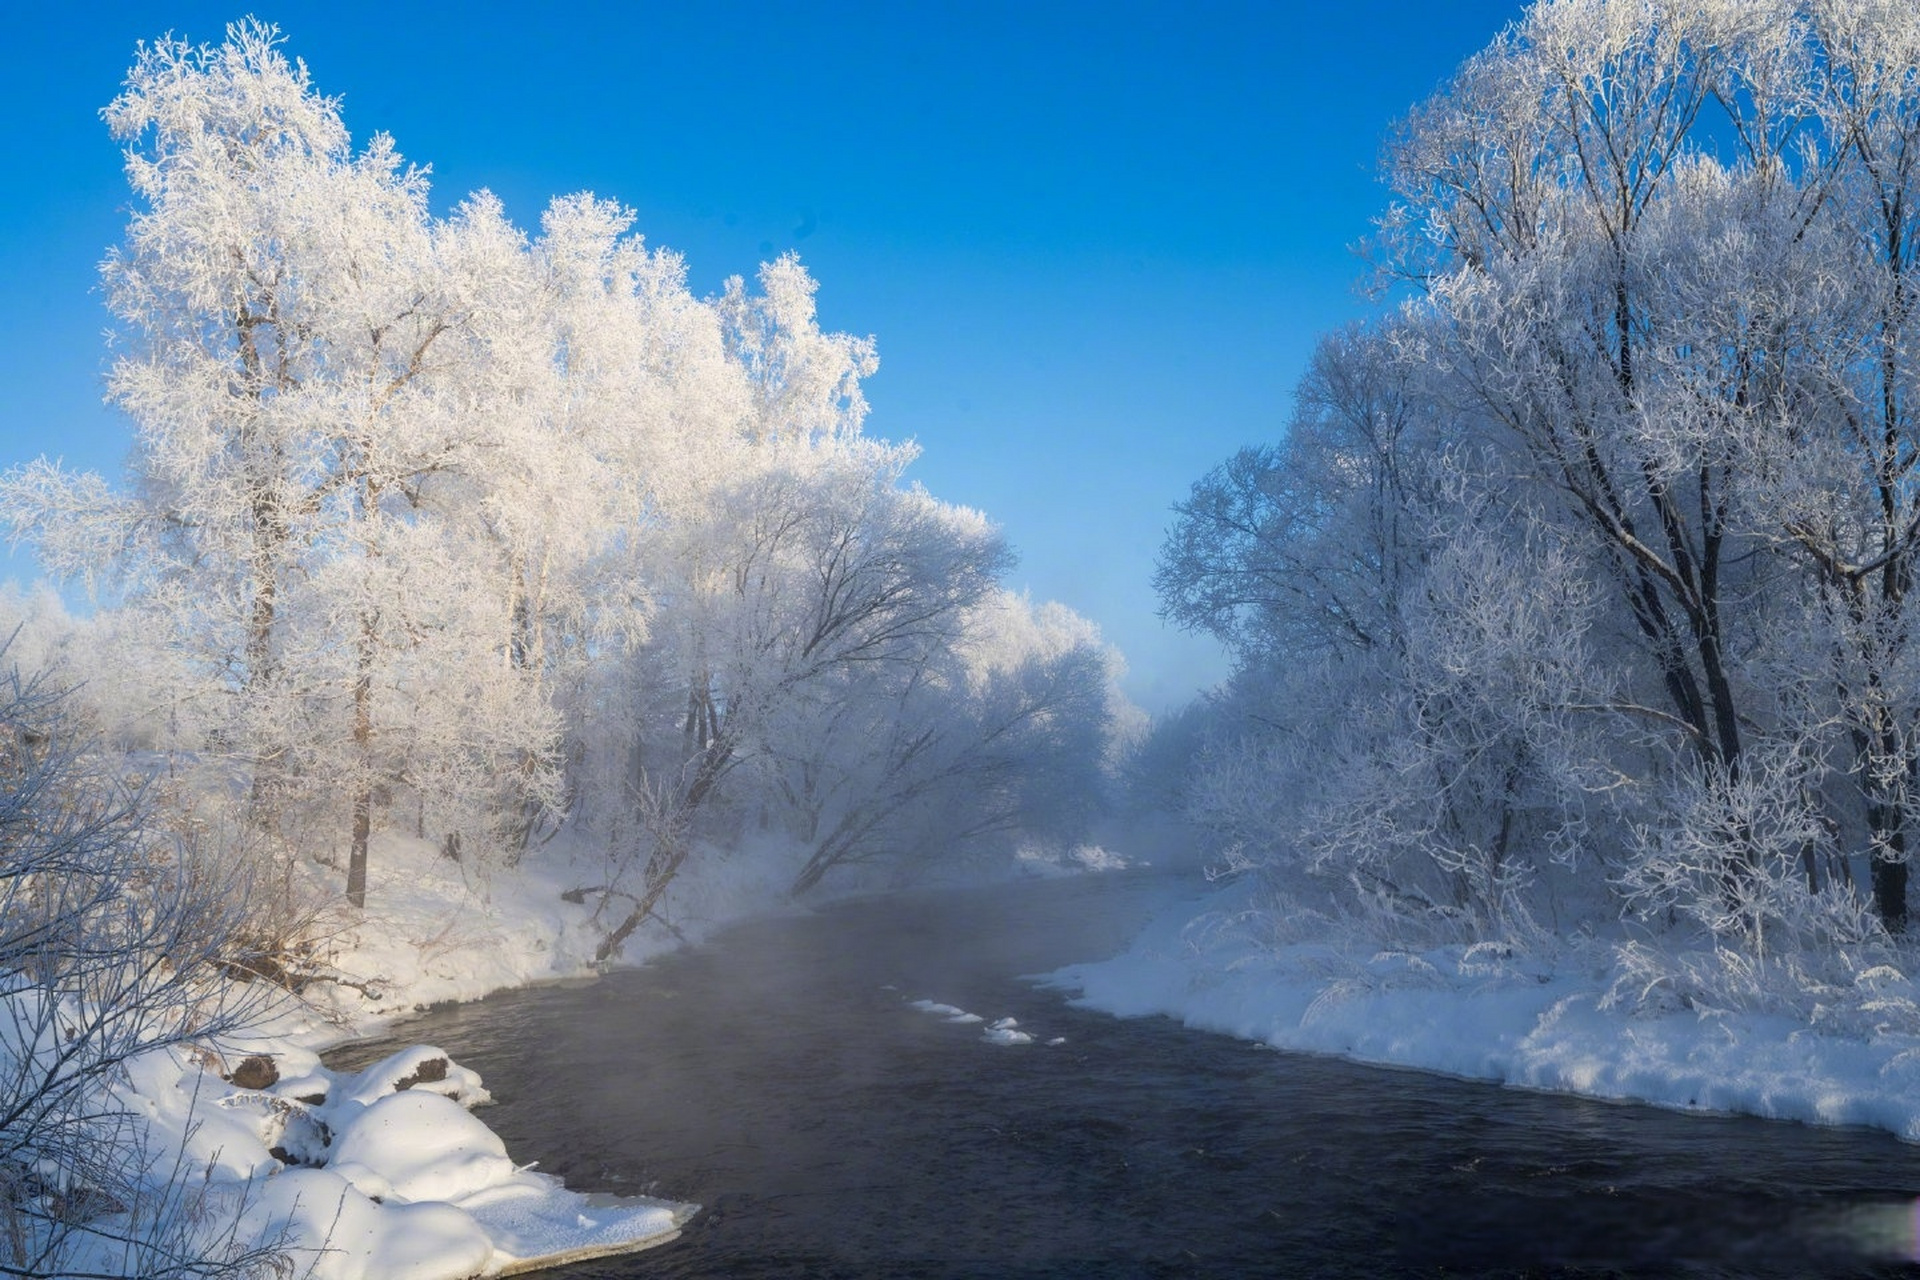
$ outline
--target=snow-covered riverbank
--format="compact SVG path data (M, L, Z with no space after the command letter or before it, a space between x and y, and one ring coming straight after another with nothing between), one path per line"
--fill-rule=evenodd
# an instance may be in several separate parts
M695 1205L583 1195L511 1159L498 1137L466 1109L490 1100L478 1077L430 1045L412 1048L356 1073L329 1073L312 1053L283 1043L219 1072L217 1066L156 1055L139 1062L130 1083L153 1150L177 1150L200 1181L197 1205L213 1245L226 1234L238 1248L273 1246L289 1256L297 1275L317 1280L414 1280L505 1275L573 1259L650 1247L672 1239Z
M356 1073L328 1072L318 1054L345 1042L391 1033L405 1039L405 1017L434 1004L473 1000L504 989L594 978L594 950L606 927L566 892L590 880L594 868L551 856L480 876L427 843L387 837L376 846L366 912L326 927L312 966L338 979L312 983L235 1038L206 1050L152 1052L137 1060L115 1103L133 1116L154 1186L171 1182L211 1255L271 1245L285 1250L306 1280L449 1280L505 1274L667 1243L698 1206L657 1200L584 1194L515 1161L471 1108L491 1100L480 1078L434 1046L415 1046ZM629 965L701 938L730 921L782 909L779 863L748 848L715 857L681 880L663 908L664 926L634 934L621 959ZM108 1240L96 1251L103 1274L129 1269ZM1122 866L1117 859L1080 859L1072 871ZM1069 868L1034 865L1033 872L1065 874Z
M1243 882L1197 900L1173 901L1124 954L1059 970L1048 981L1076 993L1078 1003L1121 1016L1167 1015L1201 1029L1295 1050L1502 1082L1528 1088L1642 1102L1669 1108L1724 1111L1819 1124L1872 1126L1920 1142L1920 1036L1900 1026L1914 994L1908 978L1889 967L1861 977L1879 988L1855 993L1855 1008L1869 1014L1816 1027L1806 1018L1739 1010L1633 1008L1609 997L1619 977L1604 946L1571 947L1547 959L1494 945L1387 951L1349 937L1338 942L1276 941L1254 886ZM1877 1002L1888 1015L1876 1025L1871 1013Z
M423 1004L475 998L501 988L591 977L595 924L550 862L475 885L428 847L392 846L379 862L367 915L337 934L325 959L346 981L313 989L217 1062L157 1056L133 1075L131 1102L146 1115L152 1150L182 1152L218 1222L237 1224L235 1243L278 1240L316 1280L387 1277L420 1280L515 1273L530 1262L657 1245L673 1237L692 1206L583 1196L514 1163L497 1138L463 1109L486 1099L481 1081L433 1047L415 1047L358 1073L326 1073L316 1054L325 1046L383 1031ZM1251 882L1205 891L1171 879L1159 915L1122 955L1059 969L1050 979L1089 1006L1121 1016L1168 1015L1194 1027L1276 1046L1555 1091L1835 1125L1866 1124L1920 1141L1920 1037L1894 1019L1827 1019L1817 1031L1806 1017L1620 1002L1614 949L1591 939L1555 950L1483 945L1384 950L1349 930L1337 941L1282 938ZM689 882L669 913L681 938L697 938L775 901L741 857L724 876ZM1904 976L1883 966L1877 1000L1892 1011L1913 994ZM263 1082L236 1068L252 1055L272 1060L278 1079ZM662 929L630 961L681 943Z
M512 1159L499 1139L469 1109L491 1100L479 1077L433 1046L416 1046L357 1073L332 1073L321 1065L320 1050L386 1030L410 1013L437 1002L471 1000L503 988L590 977L596 930L588 908L565 901L567 868L550 862L476 880L425 843L388 839L378 849L366 913L333 929L313 959L340 981L314 983L255 1020L244 1035L205 1049L157 1051L135 1059L112 1104L132 1117L131 1134L156 1188L171 1182L168 1211L193 1219L200 1249L216 1258L264 1246L284 1250L305 1280L439 1280L506 1275L572 1260L651 1247L672 1239L696 1205L578 1193ZM749 899L746 885L708 884L690 887L684 935L697 934ZM104 1237L90 1248L103 1274L126 1269L125 1248ZM676 943L641 935L630 960Z

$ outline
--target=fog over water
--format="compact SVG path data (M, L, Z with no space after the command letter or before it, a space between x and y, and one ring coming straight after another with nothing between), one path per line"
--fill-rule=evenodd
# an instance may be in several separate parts
M1078 1009L1019 976L1119 947L1169 887L1151 877L1124 874L872 900L742 925L705 945L582 987L525 990L433 1013L400 1029L480 1070L500 1102L483 1114L516 1155L580 1188L657 1194L704 1204L683 1239L658 1251L554 1272L569 1277L653 1276L1836 1275L1904 1274L1920 1171L1913 1147L1881 1134L1662 1112L1279 1053L1152 1019L1122 1021ZM1006 1016L1035 1038L1030 1044L992 1044L982 1032ZM947 1003L985 1020L954 1023L912 1001Z

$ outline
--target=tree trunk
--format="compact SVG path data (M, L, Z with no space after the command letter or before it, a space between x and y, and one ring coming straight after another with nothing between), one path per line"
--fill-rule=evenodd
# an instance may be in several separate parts
M356 760L356 790L354 794L347 883L347 900L356 909L364 909L374 784L373 733L371 706L378 617L376 608L370 603L363 604L357 645L352 734ZM369 476L362 492L362 518L369 523L364 552L369 561L377 560L381 553L376 522L381 494L381 484Z
M1908 919L1907 896L1908 872L1905 831L1895 818L1885 844L1877 839L1870 858L1871 880L1876 911L1889 933L1904 933ZM1876 805L1869 808L1884 808Z
M672 801L670 811L650 813L644 816L656 842L645 869L644 890L630 912L596 948L595 961L603 964L618 955L625 942L656 907L691 850L691 820L734 760L730 742L722 738L711 743L695 765L693 775L684 793Z
M273 639L278 609L277 586L278 564L287 535L286 524L277 500L269 493L257 495L252 505L254 525L251 570L253 579L245 649L246 677L242 693L244 714L254 718L274 679ZM269 830L275 821L275 783L281 761L278 744L261 751L259 743L252 743L253 764L248 814L256 829Z
M356 749L358 777L354 796L346 893L349 903L357 909L365 907L368 850L373 796L371 698L372 673L373 619L369 616L363 619L358 656L358 668L354 689L353 741Z
M370 833L372 799L370 789L363 789L355 796L354 803L346 894L349 904L356 909L364 909L366 901L367 856Z

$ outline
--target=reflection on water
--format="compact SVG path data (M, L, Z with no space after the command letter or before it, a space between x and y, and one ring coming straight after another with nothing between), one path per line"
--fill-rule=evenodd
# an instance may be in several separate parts
M706 1205L681 1241L656 1252L555 1271L555 1277L670 1276L1768 1276L1913 1274L1920 1149L1881 1135L1581 1101L1289 1054L1187 1031L1164 1019L1121 1021L1074 1009L1016 977L1113 952L1166 888L1140 876L1105 876L861 903L743 926L704 946L580 989L535 989L434 1013L403 1028L406 1039L437 1043L480 1071L499 1102L485 1116L514 1154L582 1189L653 1193ZM1011 1016L1033 1043L992 1044L981 1027L929 1015L915 1000L955 1006L991 1023Z

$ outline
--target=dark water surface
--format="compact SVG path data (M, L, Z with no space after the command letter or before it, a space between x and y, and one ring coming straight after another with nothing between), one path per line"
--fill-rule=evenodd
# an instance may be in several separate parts
M740 926L702 946L587 986L523 991L433 1012L402 1027L403 1041L435 1043L481 1073L499 1103L482 1113L513 1153L579 1189L651 1194L704 1205L680 1241L650 1252L553 1271L553 1277L1821 1276L1920 1274L1896 1259L1911 1246L1920 1149L1885 1135L1589 1102L1273 1051L1152 1019L1118 1020L1074 1008L1017 977L1118 951L1167 886L1131 873L868 901ZM953 1004L993 1020L1012 1015L1036 1042L1008 1047L910 1006L916 998ZM371 1061L392 1043L336 1053L336 1066Z

